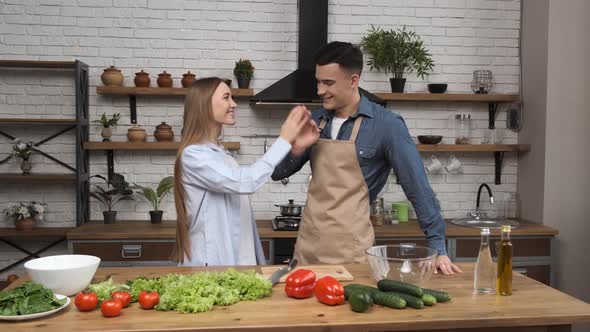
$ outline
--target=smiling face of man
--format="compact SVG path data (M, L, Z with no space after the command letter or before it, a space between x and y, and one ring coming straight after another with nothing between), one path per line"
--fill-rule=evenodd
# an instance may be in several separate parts
M360 78L358 74L350 72L349 70L343 69L338 63L331 63L329 64L316 66L317 93L323 99L323 107L330 110L339 110L349 105L355 101L355 96L358 95L357 89Z

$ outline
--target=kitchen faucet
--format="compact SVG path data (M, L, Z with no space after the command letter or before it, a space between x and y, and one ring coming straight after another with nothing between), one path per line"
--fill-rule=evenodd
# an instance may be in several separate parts
M480 200L482 188L486 188L488 192L490 201L490 204L494 204L494 200L491 189L490 188L486 183L482 183L479 187L477 194L476 206L475 213L469 213L478 220L481 215L485 215L485 213L481 213L479 212Z

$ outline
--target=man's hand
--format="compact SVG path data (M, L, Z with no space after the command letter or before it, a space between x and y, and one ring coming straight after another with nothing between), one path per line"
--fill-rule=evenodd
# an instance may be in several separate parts
M317 142L320 136L320 132L315 122L310 118L305 125L301 130L294 143L291 151L295 156L300 155L304 153L308 147L312 145Z
M437 269L435 269L435 273L438 273L438 269L440 269L443 274L446 275L451 275L455 273L462 273L461 269L459 267L452 263L450 259L446 255L442 255L437 257L436 264Z

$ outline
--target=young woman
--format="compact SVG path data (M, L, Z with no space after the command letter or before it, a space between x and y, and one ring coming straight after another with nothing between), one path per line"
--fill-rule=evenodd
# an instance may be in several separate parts
M177 216L177 241L174 259L181 265L249 265L264 264L265 260L253 215L249 194L253 193L269 179L276 165L289 153L296 138L303 127L316 125L310 119L310 113L303 107L292 110L283 124L278 138L261 159L249 166L240 167L229 152L217 141L223 125L235 125L235 109L237 105L232 99L231 90L220 78L204 78L195 82L185 99L183 133L175 164L175 187L174 191Z

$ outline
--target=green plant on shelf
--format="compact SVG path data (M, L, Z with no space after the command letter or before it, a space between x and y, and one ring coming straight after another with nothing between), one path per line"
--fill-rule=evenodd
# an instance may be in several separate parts
M174 185L174 176L169 176L161 179L155 191L153 188L136 184L135 184L129 188L133 190L151 204L153 211L159 211L161 203L167 194L173 189Z
M100 119L92 121L94 122L92 123L99 123L105 128L116 127L120 118L120 113L116 113L111 116L113 117L108 118L105 113L103 113Z

